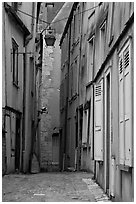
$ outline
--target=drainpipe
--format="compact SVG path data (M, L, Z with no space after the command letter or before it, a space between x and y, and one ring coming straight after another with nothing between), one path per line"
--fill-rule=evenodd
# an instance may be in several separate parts
M5 144L6 142L6 129L5 131L6 125L5 123L6 119L6 115L5 117L6 110L5 112L6 108L5 108L7 105L7 72L6 74L7 70L7 66L6 62L7 64L6 49L6 19L5 14L6 16L5 11L5 10L6 9L2 8L3 16L2 15L4 22L4 43L3 41L4 45L4 53L1 53L4 55L5 67L5 83L4 81L5 85L5 90L2 91L5 91L4 102L5 100L4 105L4 114L2 109L2 124L3 122L2 127L4 123L4 130L3 130L2 131L2 135L4 135L5 139ZM7 156L5 159L5 170L4 174L6 173L7 169ZM2 6L4 7L4 2ZM2 128L3 129L3 126ZM2 139L3 141L3 138Z
M7 64L6 50L6 22L5 13L5 9L3 9L3 13L4 25L4 50L5 54L4 52L5 57L4 55L5 59L5 108L7 105L7 72L6 74L7 70L7 66L6 62ZM4 8L4 5L3 6Z
M80 75L81 71L80 73L81 68L81 64L82 52L82 32L83 18L83 4L82 6L81 17L80 30L81 34L80 35L80 39L79 54L79 63L78 78L78 113L79 111L80 99L79 86L81 77ZM81 141L79 141L80 137L79 136L80 132L79 128L80 130L80 122L79 118L80 114L78 114L78 150L77 154L78 154L77 158L78 158L77 164L77 168L78 172L80 170L79 161L80 152L82 151L80 151L81 145ZM82 1L81 3L83 3Z
M66 160L66 149L67 135L67 124L68 110L68 106L69 92L69 76L70 62L70 53L71 39L71 25L70 23L69 30L69 39L68 54L68 73L67 78L68 76L67 83L67 94L66 103L65 118L65 126L64 141L64 148L63 163L63 171L65 170L66 162L65 164Z
M93 84L92 82L93 94L93 119L92 117L93 121L93 148L94 146L94 108L95 100L94 96L95 98L94 87L94 76L95 62L95 40L94 38L93 52L93 68L92 72L93 70L92 74L92 78ZM96 160L94 160L94 179L96 179ZM95 28L95 38L96 36L96 26ZM94 157L94 148L93 150L93 159ZM96 19L96 13L94 14L95 16Z
M26 96L25 98L26 94L26 60L25 47L24 47L23 62L23 70L24 68L23 77L23 111L22 126L22 165L21 169L23 173L24 171L24 163L25 149L25 108ZM25 42L25 39L24 40Z
M24 167L25 157L24 159L25 155L25 113L26 107L25 109L26 99L26 65L27 61L26 56L27 49L27 45L33 37L34 25L34 19L32 18L31 30L31 34L27 36L24 36L24 46L23 61L23 67L24 71L23 76L23 112L22 127L22 164L21 171L23 172L25 171ZM32 4L32 14L34 17L35 6L34 1Z

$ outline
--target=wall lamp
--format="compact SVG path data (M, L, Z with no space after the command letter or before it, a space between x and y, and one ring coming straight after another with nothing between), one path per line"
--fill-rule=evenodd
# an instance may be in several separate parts
M41 34L45 31L44 39L47 46L54 46L54 44L56 40L55 33L55 29L52 29L50 25L49 27L46 28L41 31L40 35L43 35Z
M55 33L55 29L53 29L50 27L47 29L45 29L45 37L44 38L47 46L54 46L55 40L56 42Z

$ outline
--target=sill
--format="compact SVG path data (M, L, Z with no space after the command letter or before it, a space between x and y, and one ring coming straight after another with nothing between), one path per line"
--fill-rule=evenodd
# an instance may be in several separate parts
M19 87L17 83L13 82L13 84L18 90L19 88Z
M132 167L120 164L119 167L119 169L123 171L130 172L132 171Z

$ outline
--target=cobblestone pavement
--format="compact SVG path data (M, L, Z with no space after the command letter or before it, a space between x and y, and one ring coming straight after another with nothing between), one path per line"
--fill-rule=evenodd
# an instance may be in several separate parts
M103 190L91 179L93 175L89 173L81 172L62 172L64 173L57 172L58 173L54 172L50 173L28 174L15 174L5 175L2 179L2 201L5 202L88 202L109 201L109 200L106 194L104 194Z

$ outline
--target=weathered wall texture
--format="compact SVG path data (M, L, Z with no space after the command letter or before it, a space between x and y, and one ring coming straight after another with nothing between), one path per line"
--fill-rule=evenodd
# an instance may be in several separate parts
M61 63L61 79L60 108L62 132L62 146L65 145L61 155L63 161L62 166L65 164L66 169L69 165L78 169L92 170L97 181L107 194L112 197L114 201L133 201L134 197L134 186L133 141L134 137L133 130L133 77L134 65L133 61L134 57L133 53L134 43L134 4L131 2L88 2L76 3L75 1L61 39L62 58ZM74 88L77 75L76 73L75 64L77 64L78 76L78 89L77 96L74 95ZM64 91L67 86L68 93Z
M60 117L59 113L60 101L60 78L61 56L61 51L59 45L60 40L64 25L66 21L61 21L57 23L53 23L53 22L57 21L63 17L63 18L68 15L67 14L69 10L69 4L62 6L64 4L62 3L59 4L51 10L50 9L50 14L54 11L53 16L57 11L55 18L54 18L52 23L52 27L55 28L56 32L56 39L54 47L48 47L44 45L43 57L42 76L41 100L41 107L47 107L47 112L42 114L41 117L41 169L44 170L48 171L59 170L59 148L60 142L59 144L60 138L59 132L60 128ZM54 141L53 143L53 140L54 136L56 136ZM58 10L62 7L62 9L58 12ZM49 17L51 15L48 15L48 19Z
M14 172L16 170L25 172L29 171L30 164L32 151L32 141L35 134L34 130L35 122L35 69L35 48L36 26L36 21L33 19L22 13L18 11L22 9L22 12L30 13L30 15L37 16L37 4L34 2L3 2L2 8L3 10L3 66L3 78L4 76L3 85L3 109L5 109L4 122L4 129L7 131L5 135L6 139L6 160L7 166L6 173ZM15 49L15 45L16 47L16 53L14 54L13 50ZM13 77L15 72L17 77ZM17 6L19 10L15 10ZM13 60L18 58L16 62ZM17 52L18 47L18 54Z

